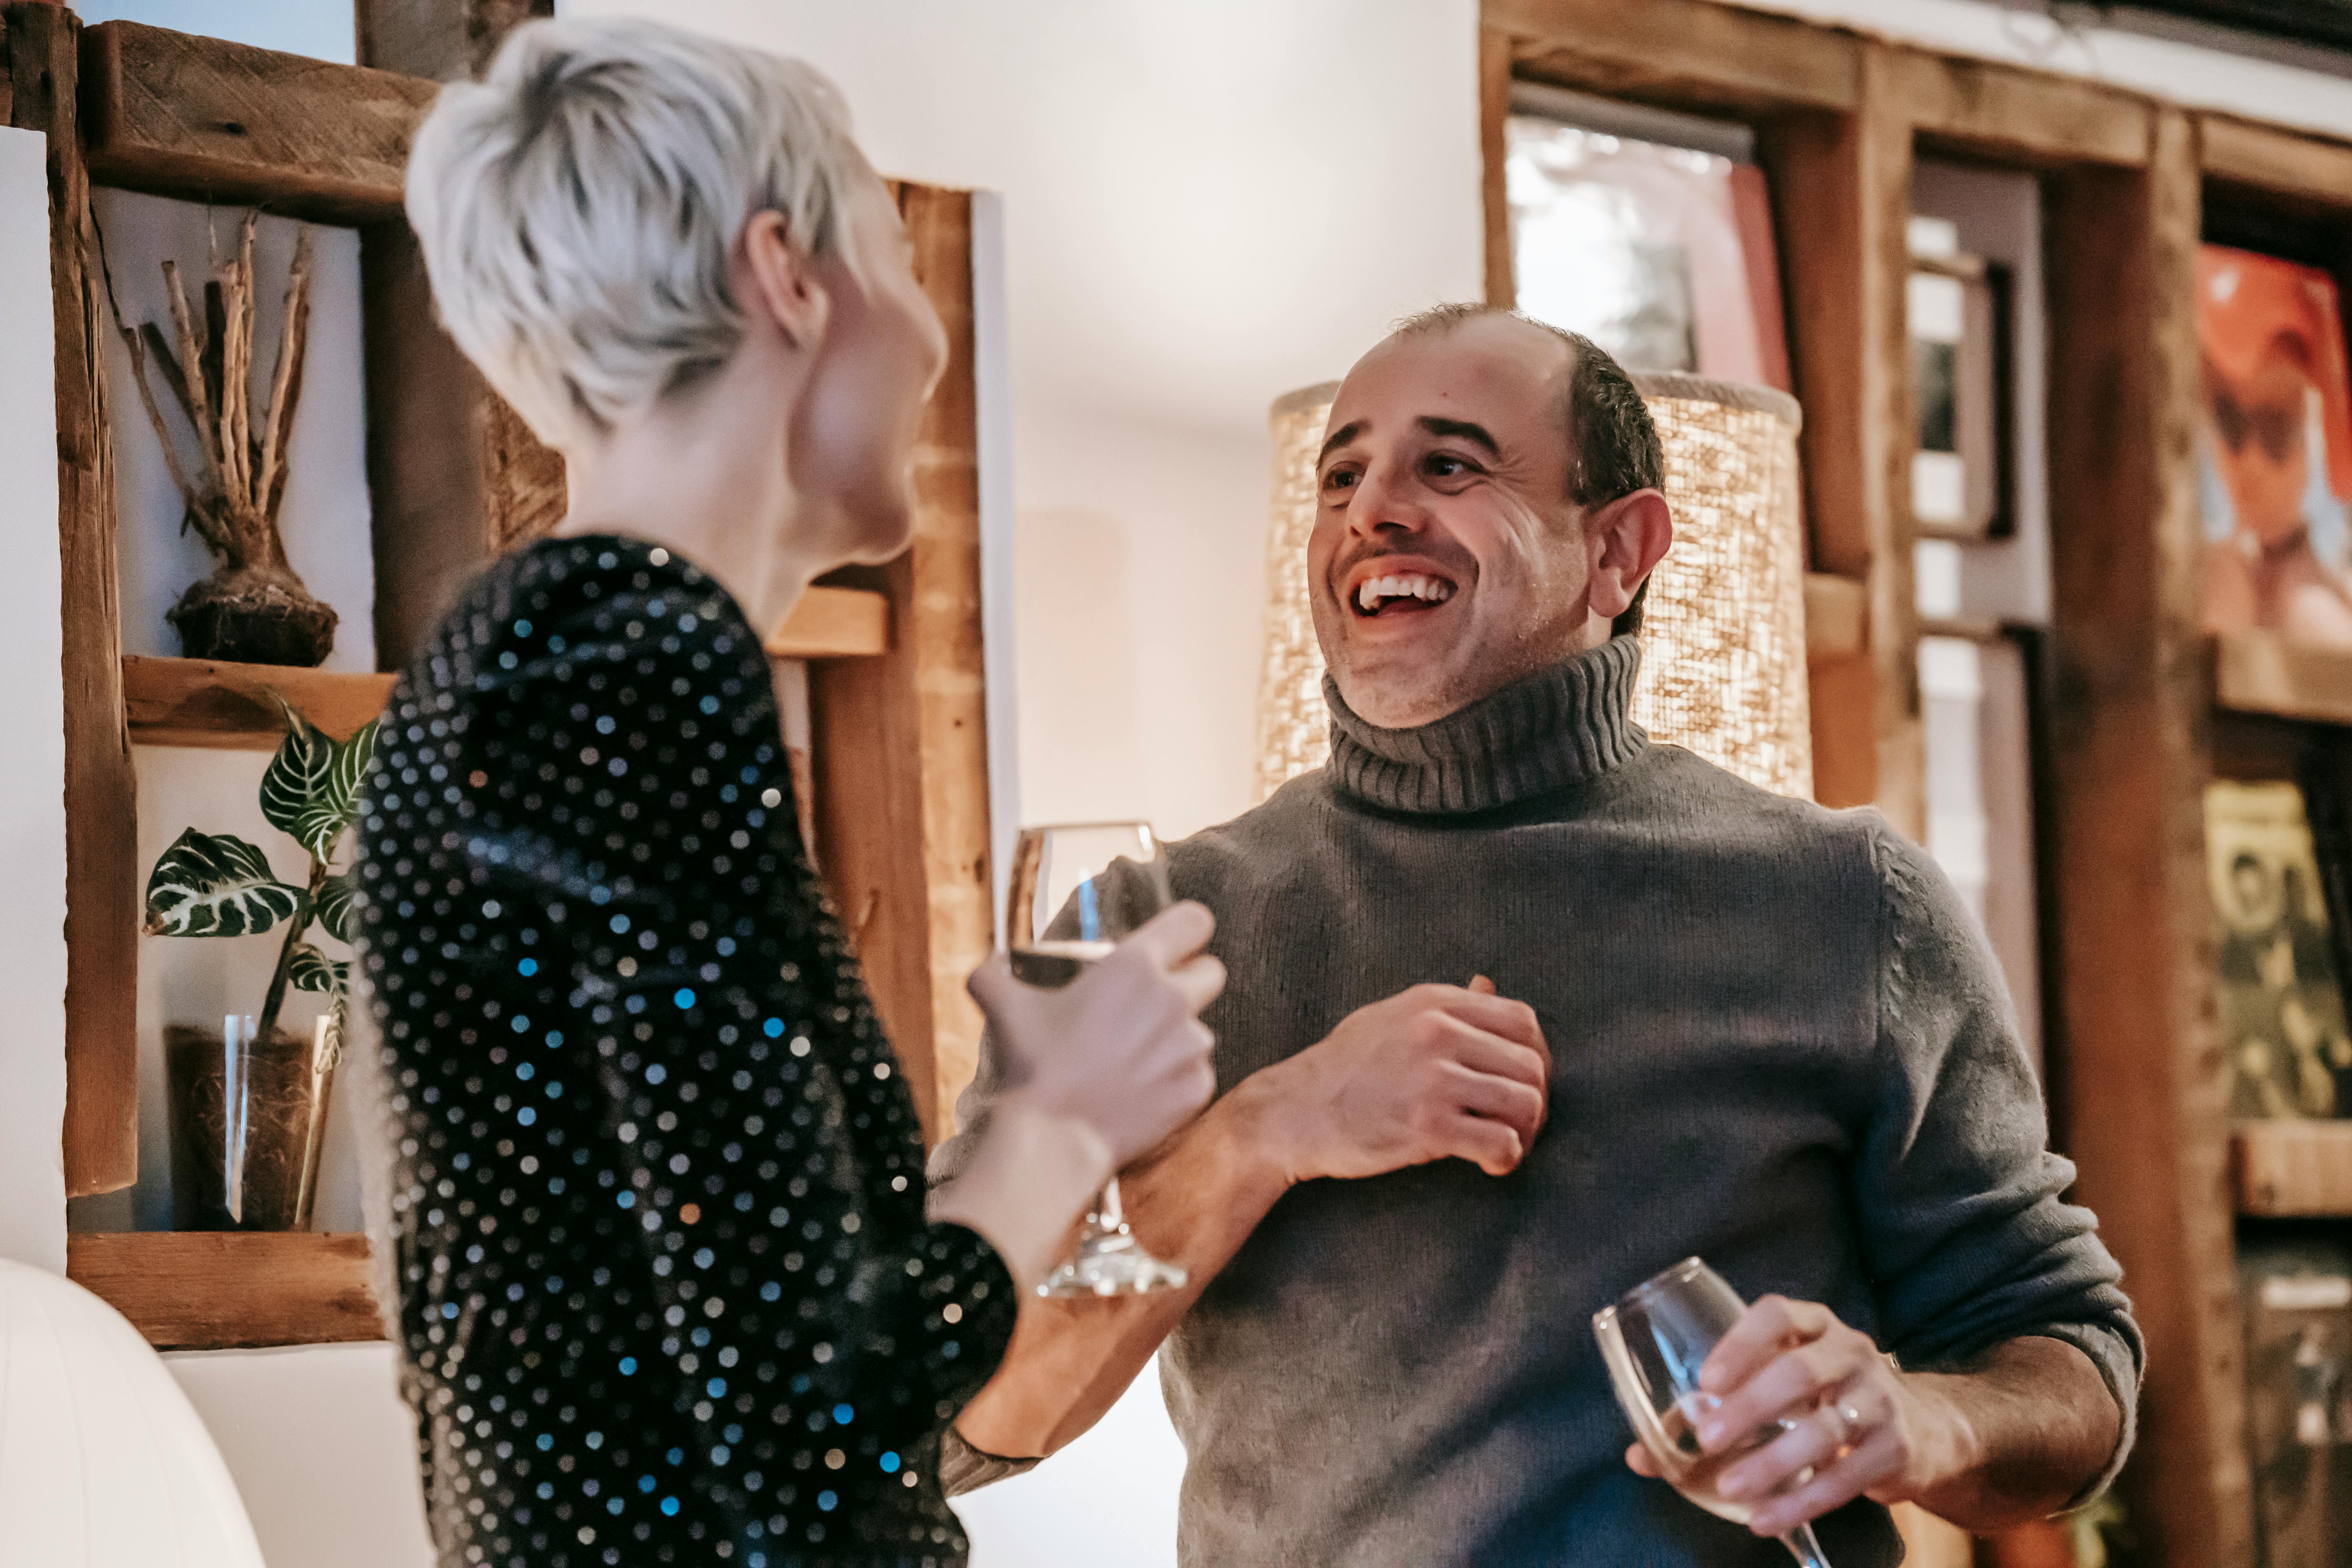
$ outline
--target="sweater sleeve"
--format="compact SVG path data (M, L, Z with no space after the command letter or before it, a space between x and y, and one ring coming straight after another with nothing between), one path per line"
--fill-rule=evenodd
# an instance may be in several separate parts
M1867 1117L1852 1171L1852 1196L1880 1310L1882 1342L1911 1369L1952 1368L2003 1340L2042 1335L2074 1345L2096 1365L2119 1410L2119 1442L2105 1470L2076 1501L2086 1501L2111 1482L2131 1448L2145 1346L2119 1284L2121 1270L2095 1234L2095 1216L2060 1196L2074 1182L2074 1166L2048 1150L2042 1093L2019 1040L2011 1005L1986 942L1939 868L1882 824L1874 825L1872 847L1880 891L1877 1058Z

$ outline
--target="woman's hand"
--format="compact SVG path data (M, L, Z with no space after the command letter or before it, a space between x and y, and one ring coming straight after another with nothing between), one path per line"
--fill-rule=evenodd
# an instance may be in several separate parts
M1153 1146L1201 1111L1214 1089L1208 1052L1213 1040L1197 1016L1223 989L1224 967L1202 951L1213 931L1213 919L1204 906L1186 901L1160 913L1067 986L1048 990L1015 981L1003 954L992 958L973 974L969 984L1001 1047L1005 1093L1050 1115L1077 1119L1094 1129L1108 1146L1115 1170Z

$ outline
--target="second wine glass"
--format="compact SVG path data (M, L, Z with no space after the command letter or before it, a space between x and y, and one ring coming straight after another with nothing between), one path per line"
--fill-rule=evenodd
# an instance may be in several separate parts
M1051 988L1070 984L1129 934L1168 907L1171 901L1166 863L1159 839L1146 823L1123 822L1045 826L1022 831L1012 871L1006 936L1013 976L1026 984ZM1073 1251L1036 1289L1045 1297L1107 1297L1181 1289L1188 1282L1185 1269L1154 1258L1135 1237L1124 1219L1115 1176L1092 1205Z
M1730 1285L1695 1256L1637 1286L1594 1317L1594 1331L1618 1398L1641 1442L1669 1483L1687 1500L1727 1521L1745 1525L1754 1513L1751 1501L1724 1498L1715 1485L1722 1469L1794 1425L1785 1417L1740 1447L1710 1456L1702 1450L1696 1433L1701 1419L1717 1401L1699 1385L1700 1370L1716 1345L1745 1311L1745 1303ZM1811 1525L1806 1522L1779 1538L1803 1568L1830 1568ZM1811 1478L1811 1470L1800 1473L1799 1485Z

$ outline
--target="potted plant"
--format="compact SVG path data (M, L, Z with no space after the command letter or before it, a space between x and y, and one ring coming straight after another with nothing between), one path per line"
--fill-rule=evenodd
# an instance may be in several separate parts
M287 480L291 426L301 386L308 323L313 237L308 225L300 228L288 278L279 337L267 403L257 403L252 382L257 286L253 252L257 214L247 215L236 252L205 288L201 334L173 260L163 262L177 350L154 323L122 331L141 398L184 505L183 530L194 529L221 563L214 573L192 584L167 616L190 658L309 667L318 666L331 649L338 616L334 609L311 595L289 563L278 521ZM183 464L150 378L150 363L195 436L198 461L193 473Z
M375 750L376 721L338 743L273 693L289 730L264 775L258 797L265 819L299 843L309 857L310 873L301 886L278 880L260 848L233 835L184 831L156 862L146 887L146 932L168 936L226 938L284 931L271 979L257 1014L231 1016L222 1030L171 1026L166 1031L175 1201L181 1229L300 1229L308 1225L331 1081L347 1009L349 960L332 959L307 940L314 924L341 942L349 941L353 879L332 861L358 808L361 784ZM324 994L326 1008L308 1040L277 1027L289 989Z

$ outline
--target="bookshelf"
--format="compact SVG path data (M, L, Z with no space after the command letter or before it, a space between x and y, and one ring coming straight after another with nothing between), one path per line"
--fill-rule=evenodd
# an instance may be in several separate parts
M2075 79L1705 0L1483 0L1480 70L1489 299L1515 299L1501 168L1502 121L1515 80L1749 124L1772 192L1793 370L1804 408L1811 613L1836 612L1810 639L1819 795L1828 804L1875 803L1915 836L1922 826L1918 637L1907 479L1914 428L1902 285L1913 158L1927 154L2031 173L2041 186L2050 355L2047 427L2054 590L2036 747L2045 1025L2053 1132L2125 1272L2150 1346L2137 1447L2120 1486L2146 1562L2188 1568L2240 1568L2258 1561L2235 1269L2239 1215L2352 1215L2352 1123L2231 1124L2219 1027L2201 796L2211 777L2291 777L2315 727L2352 726L2352 659L2289 647L2258 633L2214 638L2199 634L2197 246L2226 233L2284 231L2342 279L2352 269L2352 144Z
M400 206L407 140L437 85L397 71L342 67L128 22L86 27L63 5L11 0L0 5L0 120L48 136L64 585L68 860L65 1171L69 1196L120 1190L137 1179L139 1073L135 1008L141 900L133 745L266 751L280 739L272 691L338 737L367 722L450 591L499 551L549 526L563 513L562 467L482 384L435 324ZM110 322L88 261L87 191L94 184L268 211L359 229L378 656L385 672L346 673L123 655L108 410L98 362ZM975 1057L980 1021L960 982L992 942L980 601L971 204L969 194L902 183L892 187L917 251L917 275L948 329L951 360L919 437L916 540L904 556L820 584L763 642L772 657L810 660L819 852L930 1136L940 1135ZM341 1234L152 1232L72 1234L68 1272L114 1304L159 1347L205 1349L348 1341L379 1336L364 1237Z

